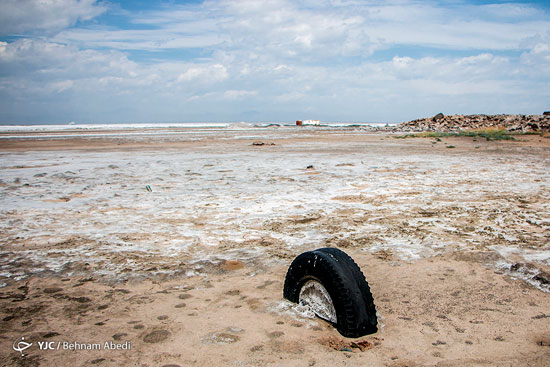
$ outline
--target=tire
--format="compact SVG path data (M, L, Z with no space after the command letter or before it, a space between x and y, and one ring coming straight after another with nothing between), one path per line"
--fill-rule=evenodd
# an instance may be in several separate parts
M314 296L320 296L313 301L321 299L326 305L312 307L318 316L332 323L343 336L354 338L377 332L377 323L376 310L370 289L363 274L357 264L344 252L335 248L323 248L305 252L296 257L287 271L283 292L283 296L291 302L311 304L310 293L318 291ZM324 294L325 290L328 296Z

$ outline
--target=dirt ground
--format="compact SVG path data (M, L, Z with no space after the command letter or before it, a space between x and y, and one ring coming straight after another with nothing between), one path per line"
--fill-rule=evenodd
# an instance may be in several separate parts
M199 131L194 133L129 136L113 134L92 138L76 131L74 137L0 138L0 365L9 366L407 366L548 366L550 351L550 139L539 136L520 136L514 141L475 141L471 138L403 138L351 129L311 129L247 131ZM281 298L284 277L291 260L303 251L326 246L338 247L348 253L361 268L371 287L379 318L379 333L356 339L343 338L331 325Z

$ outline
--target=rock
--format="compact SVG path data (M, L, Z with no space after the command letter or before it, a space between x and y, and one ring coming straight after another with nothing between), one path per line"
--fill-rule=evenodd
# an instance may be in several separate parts
M433 117L433 121L437 122L441 121L444 117L444 114L443 113L439 113Z
M539 115L476 115L444 115L440 113L433 117L424 118L402 123L395 127L393 131L404 132L417 132L426 131L447 132L456 133L464 130L483 129L505 129L510 132L522 133L529 132L550 132L550 114L541 116Z
M549 285L550 283L550 273L542 271L541 270L538 274L533 277L533 279L544 285Z

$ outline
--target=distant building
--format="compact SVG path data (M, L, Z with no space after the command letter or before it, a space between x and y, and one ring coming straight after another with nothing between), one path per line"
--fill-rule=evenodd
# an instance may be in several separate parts
M297 120L296 123L297 126L308 125L313 125L317 126L320 125L320 121L318 120Z

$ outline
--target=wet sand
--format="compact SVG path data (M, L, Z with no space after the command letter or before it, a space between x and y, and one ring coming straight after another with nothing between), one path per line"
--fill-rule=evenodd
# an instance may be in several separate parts
M0 343L0 363L9 366L88 365L191 366L336 366L546 366L550 356L550 172L550 138L523 135L515 141L474 141L470 138L402 139L350 129L311 129L217 130L177 135L115 136L0 140L1 178ZM380 332L360 339L342 338L332 326L282 299L283 278L292 259L303 251L326 246L340 247L356 260L369 282L379 316ZM33 345L21 353L13 349L22 338Z

